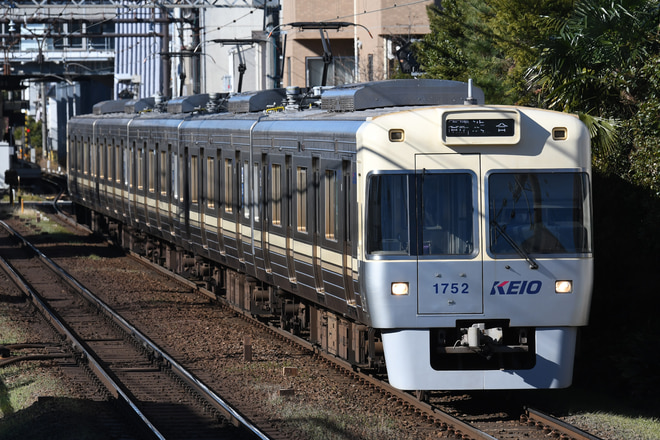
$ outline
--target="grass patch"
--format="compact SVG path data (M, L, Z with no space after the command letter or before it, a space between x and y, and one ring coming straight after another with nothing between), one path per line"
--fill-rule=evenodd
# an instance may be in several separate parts
M597 412L590 412L577 415L570 416L566 419L579 426L582 425L592 427L598 427L598 432L594 432L590 427L592 434L599 435L608 438L615 438L633 440L653 440L660 439L660 420L641 416L636 417L632 417L609 413Z
M392 418L382 414L347 414L335 412L328 408L322 408L314 407L305 402L294 401L274 395L269 402L274 414L284 423L304 433L304 437L311 440L339 440L355 438L367 440L380 440L386 438L395 438L401 433L397 421Z
M3 314L0 314L0 345L5 345L14 344L29 340L29 333L24 329L15 325L14 324L11 315L7 316ZM0 312L5 312L1 308Z
M30 407L42 396L65 396L69 394L66 386L64 386L59 378L55 376L40 362L23 362L0 368L0 419Z

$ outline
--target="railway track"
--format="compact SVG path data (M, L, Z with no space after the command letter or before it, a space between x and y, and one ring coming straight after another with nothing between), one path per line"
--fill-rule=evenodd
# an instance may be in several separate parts
M553 438L564 440L600 440L599 438L539 410L527 408L520 417L520 423L505 429L497 428L502 432L498 436L467 422L425 402L422 393L412 394L393 387L384 380L373 375L372 372L359 370L343 360L319 350L316 346L290 332L256 319L249 313L227 302L213 293L201 287L196 283L169 271L141 256L131 253L130 255L144 265L169 276L196 292L217 301L241 316L246 320L279 338L288 341L292 344L304 347L324 362L370 388L375 389L388 395L388 400L425 419L436 426L439 433L444 437L468 440L496 440L525 438L529 440Z
M198 438L229 439L269 439L266 435L213 392L105 304L5 223L0 221L3 246L0 250L0 263L13 281L33 302L43 315L71 346L76 357L90 369L113 397L134 414L136 423L140 423L146 434L143 438L176 439ZM10 244L9 236L14 238L14 243Z
M413 417L423 420L430 427L427 432L436 432L434 437L470 439L514 439L519 438L538 439L551 437L565 439L595 439L596 437L583 433L569 425L557 426L553 423L541 422L542 413L536 412L531 416L529 410L519 422L505 426L501 424L495 429L491 426L483 428L479 423L472 424L441 410L436 406L421 401L414 395L393 388L367 371L360 371L345 363L320 351L314 346L288 332L254 319L251 315L223 301L223 299L200 287L196 283L175 275L139 256L132 255L143 264L174 278L189 289L216 300L228 310L274 335L280 339L311 352L322 363L330 366L370 392L383 395L388 404L402 408ZM272 427L273 423L266 419L260 420L256 415L252 418L266 427Z

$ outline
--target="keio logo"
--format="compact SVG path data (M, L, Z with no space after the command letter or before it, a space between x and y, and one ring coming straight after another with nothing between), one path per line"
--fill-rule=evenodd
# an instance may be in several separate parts
M539 293L542 287L542 282L538 280L528 281L522 281L519 280L515 281L495 281L490 291L490 295L500 294L501 295L512 295L535 294Z

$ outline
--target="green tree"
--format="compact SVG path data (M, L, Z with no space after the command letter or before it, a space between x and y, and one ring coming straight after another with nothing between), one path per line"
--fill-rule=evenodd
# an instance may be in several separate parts
M487 2L476 0L444 0L440 8L432 6L428 9L431 31L416 47L416 55L427 77L458 80L464 81L471 78L484 90L487 102L500 104L513 103L529 103L536 97L527 90L524 75L528 68L538 57L538 45L552 30L552 19L569 14L571 0L541 0L520 2L515 0L494 0Z
M578 113L591 131L596 165L605 171L630 176L631 154L643 144L655 143L650 139L660 135L657 124L640 125L639 121L651 122L653 112L657 110L656 87L658 70L656 66L659 52L658 27L659 22L658 3L652 0L585 0L577 2L572 13L566 18L553 20L554 32L540 46L540 57L528 72L529 87L536 92L541 106L557 110Z

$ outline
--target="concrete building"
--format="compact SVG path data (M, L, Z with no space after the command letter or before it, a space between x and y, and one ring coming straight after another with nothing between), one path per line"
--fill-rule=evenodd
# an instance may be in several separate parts
M11 126L20 126L26 112L43 122L43 154L63 165L66 159L66 121L73 115L91 112L93 105L99 101L124 97L146 98L159 94L167 98L201 93L250 91L290 86L316 86L322 83L325 70L327 85L369 81L390 78L400 66L398 56L405 52L406 45L429 31L426 7L440 0L339 0L332 2L317 0L159 0L155 2L119 0L64 2L45 2L38 0L15 0L0 8L0 54L3 60L3 73L0 77L0 89L9 91L4 100L12 99L21 102L5 102L0 109L21 108L4 116ZM320 30L316 22L326 23Z
M354 0L338 0L334 2L319 0L282 0L282 27L286 34L286 52L284 62L284 86L313 86L321 84L324 61L324 43L319 29L305 29L299 26L285 26L291 23L318 22L337 23L346 22L354 25L325 29L333 58L328 68L327 85L388 79L396 72L398 63L397 54L405 45L429 32L427 6L440 3L436 1Z

